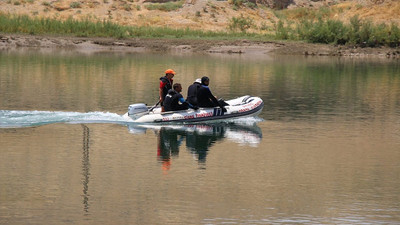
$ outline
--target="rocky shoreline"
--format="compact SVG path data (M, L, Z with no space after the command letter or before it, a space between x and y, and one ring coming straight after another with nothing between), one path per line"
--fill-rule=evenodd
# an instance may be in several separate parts
M295 55L318 56L369 57L374 57L400 59L400 48L390 48L386 47L372 48L366 48L317 44L313 44L301 42L267 41L233 40L196 40L174 39L145 39L141 38L127 39L97 38L66 37L52 36L41 36L8 34L0 34L0 50L33 49L63 49L86 53L109 52L158 52L181 53L227 54L263 55L264 54Z

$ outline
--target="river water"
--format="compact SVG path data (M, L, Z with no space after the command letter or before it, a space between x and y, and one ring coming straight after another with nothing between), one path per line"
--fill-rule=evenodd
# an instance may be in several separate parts
M134 54L110 53L80 54L63 50L55 52L50 50L26 51L0 51L0 224L259 224L400 224L400 62L389 59L375 59L312 57L224 55ZM158 80L167 67L176 70L175 82L182 83L186 97L186 89L196 78L206 75L210 77L210 87L215 95L227 99L244 95L260 96L265 102L264 109L258 117L215 123L140 127L122 117L129 104L142 102L152 106L157 100Z

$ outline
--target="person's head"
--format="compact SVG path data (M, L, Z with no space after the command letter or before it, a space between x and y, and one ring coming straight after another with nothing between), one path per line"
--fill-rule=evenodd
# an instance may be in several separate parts
M166 77L170 79L174 77L175 73L175 71L171 69L168 69L165 71Z
M209 78L207 76L203 76L201 79L201 83L204 85L208 86L209 84Z
M180 93L182 91L182 87L180 83L176 83L173 85L173 89L177 92Z
M197 78L194 83L197 83L201 84L201 78Z

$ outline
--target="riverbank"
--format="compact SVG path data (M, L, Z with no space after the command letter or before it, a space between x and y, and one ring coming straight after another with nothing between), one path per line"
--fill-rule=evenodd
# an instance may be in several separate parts
M227 54L242 54L263 55L267 54L294 55L321 56L369 57L396 58L400 58L400 48L379 47L377 48L365 48L345 46L339 46L320 44L315 44L300 42L276 41L229 40L198 40L176 39L154 39L136 38L126 39L74 37L20 35L16 34L0 34L0 50L31 49L35 48L46 49L65 49L89 54L101 52L158 52L181 53Z

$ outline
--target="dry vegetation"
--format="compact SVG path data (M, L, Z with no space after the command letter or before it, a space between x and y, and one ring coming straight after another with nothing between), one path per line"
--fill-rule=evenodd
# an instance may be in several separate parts
M109 21L124 25L147 26L166 26L172 28L186 28L217 31L227 31L232 22L232 18L246 18L251 20L251 25L248 30L254 32L266 33L273 30L278 20L283 19L293 21L320 16L327 18L348 22L351 17L358 14L360 19L369 19L375 23L395 23L400 24L400 1L392 0L364 0L342 1L328 1L312 7L291 6L284 10L274 10L262 5L244 1L232 0L227 1L205 0L183 0L175 2L159 3L152 3L145 0L1 0L0 5L0 12L8 14L26 15L39 18L48 18L64 20L68 18L79 19L87 19L95 21Z

